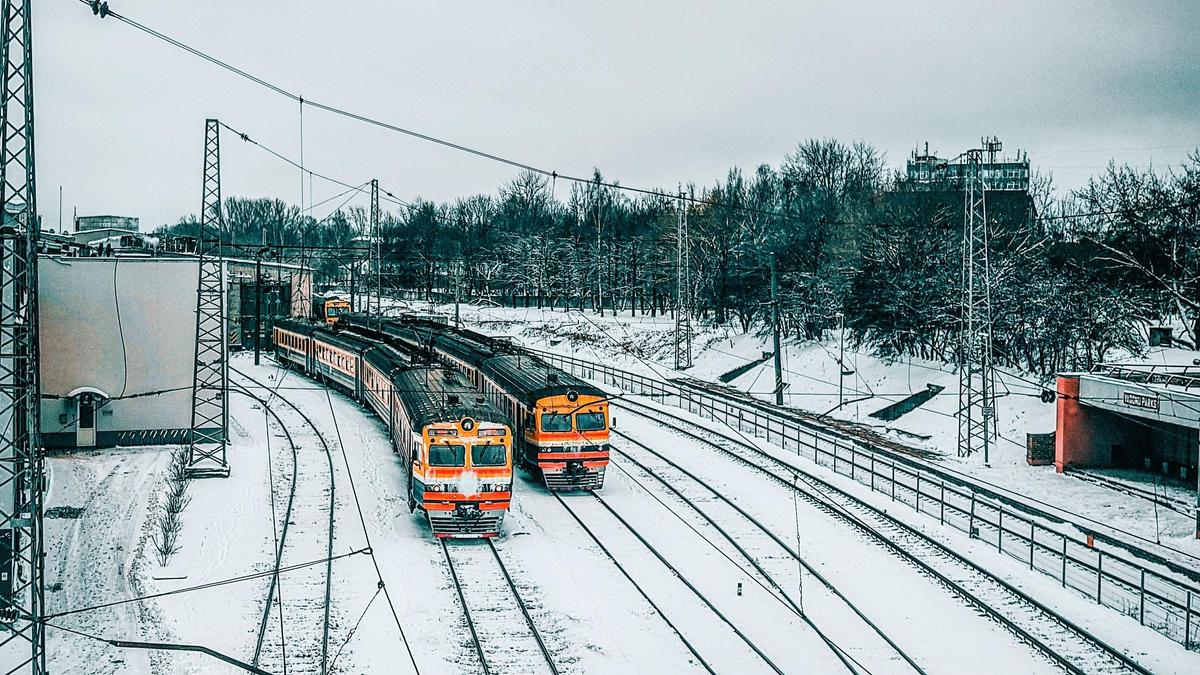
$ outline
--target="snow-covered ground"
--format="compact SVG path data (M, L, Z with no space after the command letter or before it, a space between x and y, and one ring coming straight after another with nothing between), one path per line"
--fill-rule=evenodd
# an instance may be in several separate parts
M1030 467L1026 460L1025 433L1048 433L1055 428L1055 405L1040 401L1041 386L1029 375L1000 371L1002 397L997 402L1000 437L985 465L981 453L964 459L956 456L958 375L949 364L906 358L892 362L846 345L843 360L852 374L842 378L844 405L839 408L839 342L836 338L820 342L785 341L781 350L786 388L785 403L799 409L865 425L900 442L937 453L941 465L1076 517L1138 535L1152 550L1161 541L1166 558L1178 553L1200 557L1193 517L1156 507L1151 500L1120 493L1055 471L1053 466ZM596 361L632 371L661 375L685 375L717 382L718 376L757 359L772 349L770 335L740 334L733 328L698 328L693 350L694 366L683 373L673 371L672 318L591 313L462 305L460 312L465 323L486 333L509 336L527 346ZM773 361L764 361L729 384L766 400L773 400ZM872 418L868 415L927 388L931 383L945 389L920 407L891 423ZM452 315L453 306L408 302L396 307ZM1195 489L1168 484L1169 495L1195 501ZM1178 363L1181 356L1165 350L1152 353L1150 357Z
M56 618L54 624L101 637L200 644L248 662L254 655L270 575L200 590L178 592L200 584L268 572L295 468L297 499L284 565L324 558L323 519L328 517L329 458L299 415L273 403L298 446L295 466L282 429L245 395L231 397L231 478L192 481L179 552L164 569L153 558L150 541L169 462L169 448L100 451L53 458L49 506L81 506L79 518L47 519L49 572L49 610L59 612L151 594L167 595ZM312 420L332 449L335 538L331 593L329 655L335 673L389 673L410 671L400 630L422 672L481 672L440 548L420 517L409 513L401 489L401 471L381 423L354 402L297 374L236 355L233 365L293 402ZM767 672L751 643L786 672L828 672L840 668L835 656L713 529L627 461L612 468L602 496L746 635L742 641L591 496L571 496L567 503L717 672ZM674 439L666 428L626 416L621 429L692 460L708 479L723 485L784 539L799 535L802 554L929 672L960 672L986 666L996 672L1040 672L1052 669L1044 658L929 579L817 510L793 502L786 492ZM562 672L677 672L702 669L684 643L551 494L522 480L497 545ZM524 310L465 310L492 331L515 333L534 346L587 355L632 369L665 369L651 360L670 349L670 323L525 314ZM877 673L911 670L870 629L769 542L748 533L743 544L830 638ZM288 672L314 672L319 668L324 565L284 573L270 619L261 665L282 673L281 632L286 636ZM85 637L50 629L51 671L75 673L218 673L238 670L198 654L118 649ZM1109 611L1095 608L1040 579L1024 580L1100 627L1125 632L1115 641L1149 658L1157 672L1195 672L1200 663L1179 647ZM696 375L717 375L753 356L762 340L743 336L708 336L697 347ZM859 389L882 391L905 365L876 363L859 354ZM963 470L987 472L988 480L1047 472L1023 466L1023 452L1010 466L962 462ZM788 370L825 379L813 347L789 346ZM1051 473L1043 479L1071 485L1089 500L1114 493ZM974 554L1005 570L1014 563L979 545ZM753 370L738 381L745 390L764 391ZM646 350L642 360L621 354L621 342ZM526 639L523 626L510 626L513 642ZM234 381L267 393L235 373Z

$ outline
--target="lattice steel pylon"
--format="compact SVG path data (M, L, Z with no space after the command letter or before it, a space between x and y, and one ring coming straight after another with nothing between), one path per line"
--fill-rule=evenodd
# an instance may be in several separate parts
M228 477L230 470L226 456L228 420L227 396L228 392L228 366L226 345L222 239L224 231L221 202L219 124L214 118L205 122L205 135L202 210L197 238L198 267L197 306L194 372L192 392L192 418L188 441L189 449L187 475L194 477Z
M4 69L0 109L0 128L3 132L0 165L0 202L2 206L0 229L0 566L0 660L11 673L28 668L34 675L46 673L43 523L44 460L39 437L39 390L37 241L40 226L37 217L35 178L31 0L3 0L1 62Z
M984 149L976 149L966 152L964 178L964 218L962 248L962 296L959 355L958 455L965 458L982 449L985 463L990 461L990 448L996 439L995 412L995 376L992 343L991 275L989 261L990 235L986 209L986 181L981 166ZM988 143L987 151L993 153L999 149Z
M674 340L675 370L681 370L692 367L692 342L690 276L690 242L688 230L686 193L681 190L679 194L679 211L677 225L676 296Z
M372 263L372 275L375 280L375 313L379 315L382 311L381 304L381 287L380 224L381 216L379 204L379 186L378 179L373 179L371 183L370 204L370 225L371 229L369 243L372 249L369 253ZM368 313L370 313L370 295L368 291Z

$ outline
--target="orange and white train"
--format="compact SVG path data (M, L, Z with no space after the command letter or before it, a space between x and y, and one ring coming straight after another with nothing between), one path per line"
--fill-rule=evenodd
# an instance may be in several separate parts
M340 388L374 412L388 427L394 452L401 456L409 511L422 510L435 537L496 537L511 502L513 474L513 428L509 418L456 371L428 363L415 363L412 355L363 334L332 330L311 323L284 320L276 322L273 334L277 361Z
M601 389L534 356L522 353L493 338L431 321L416 319L370 319L352 315L346 318L346 325L369 327L410 348L431 350L444 362L457 370L514 422L517 435L514 442L517 465L525 467L551 490L599 490L603 485L605 472L610 459L610 424L609 395Z

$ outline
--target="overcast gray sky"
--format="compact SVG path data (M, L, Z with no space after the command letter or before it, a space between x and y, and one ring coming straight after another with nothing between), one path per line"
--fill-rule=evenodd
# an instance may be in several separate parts
M1051 171L1060 188L1077 187L1111 158L1139 166L1179 164L1200 139L1200 2L1177 2L757 2L610 0L602 2L525 1L279 0L109 0L113 9L301 95L560 172L586 176L594 166L625 184L670 187L683 180L709 184L733 166L777 165L803 138L822 137L869 141L899 167L918 142L947 157L978 144L980 135L1000 135L1007 151L1027 150L1035 167ZM41 0L34 5L39 204L46 227L58 229L58 185L64 186L64 225L72 212L136 215L147 230L200 209L203 120L214 116L290 156L299 156L298 105L111 19L100 20L76 0ZM304 116L306 165L356 184L376 176L395 195L443 200L494 189L515 175L514 169L309 109ZM223 194L300 199L299 172L226 134L222 146ZM316 201L342 190L316 181Z

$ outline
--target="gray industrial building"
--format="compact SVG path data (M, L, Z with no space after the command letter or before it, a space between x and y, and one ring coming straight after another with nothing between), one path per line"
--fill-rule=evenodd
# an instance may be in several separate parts
M43 256L39 264L39 306L42 392L41 429L46 448L96 447L174 443L184 442L191 423L191 385L193 373L196 297L195 282L198 261L184 258L99 258Z
M42 387L41 424L44 446L53 449L185 443L191 422L191 392L195 343L198 259L191 256L143 257L83 257L43 255L39 263L39 307ZM263 303L264 330L274 315L307 314L311 295L311 273L303 267L262 261L264 301L272 291L277 299ZM254 260L226 260L227 349L242 344L242 326L253 329Z

